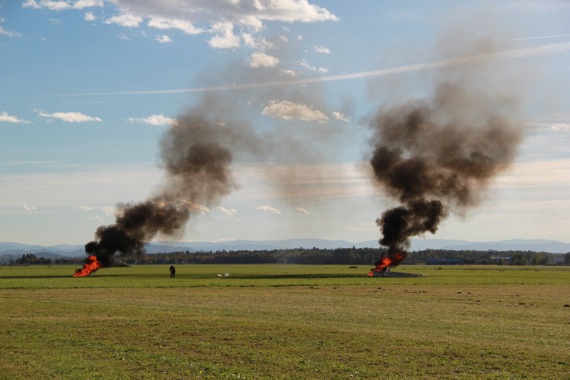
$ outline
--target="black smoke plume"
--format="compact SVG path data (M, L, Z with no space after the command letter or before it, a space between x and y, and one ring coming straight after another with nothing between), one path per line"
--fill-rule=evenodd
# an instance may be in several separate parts
M376 221L382 233L380 244L387 247L387 258L397 254L397 266L405 257L405 250L409 248L410 238L427 232L435 233L440 223L452 212L462 214L469 208L479 203L483 192L493 177L498 173L507 169L515 157L522 135L522 129L514 112L517 103L513 98L493 89L472 89L469 84L458 80L448 80L437 84L432 99L416 99L378 111L371 124L373 152L370 163L375 181L389 196L398 201L399 205L384 212Z
M144 202L119 204L115 224L99 227L95 234L95 240L86 244L85 248L87 255L95 255L104 267L112 266L115 255L136 257L144 254L144 244L158 235L178 237L192 215L199 212L203 205L213 205L237 187L231 172L232 151L256 146L255 137L245 125L228 125L193 114L189 114L179 118L164 134L161 141L161 165L165 171L165 183L157 192Z

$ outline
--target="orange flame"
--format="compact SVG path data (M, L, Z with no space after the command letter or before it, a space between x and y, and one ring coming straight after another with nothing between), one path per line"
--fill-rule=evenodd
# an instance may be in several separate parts
M74 274L73 276L76 277L84 277L88 276L93 272L103 267L100 262L95 255L90 255L86 260L85 264L84 264L82 269L77 269Z
M391 255L391 257L382 257L376 267L371 269L368 274L368 277L374 277L376 273L383 273L384 269L390 267L395 267L407 256L403 253L396 253Z

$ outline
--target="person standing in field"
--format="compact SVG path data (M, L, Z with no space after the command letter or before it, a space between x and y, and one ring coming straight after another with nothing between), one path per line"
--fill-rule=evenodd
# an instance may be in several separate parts
M169 269L170 273L170 278L175 278L176 269L175 269L174 265L171 265Z

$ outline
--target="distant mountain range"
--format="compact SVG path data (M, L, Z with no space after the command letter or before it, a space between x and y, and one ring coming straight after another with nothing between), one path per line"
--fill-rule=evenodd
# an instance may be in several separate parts
M146 249L149 254L180 251L222 251L251 250L267 250L305 248L333 249L338 248L379 248L378 242L373 240L356 243L340 240L306 239L292 239L288 240L272 240L266 241L238 240L219 242L160 242L147 244ZM516 250L525 251L557 253L561 254L570 252L570 243L539 239L535 240L523 239L517 239L488 242L472 242L461 240L429 239L412 239L411 251L416 251L428 249L465 250L486 251L490 250L501 251L511 251ZM20 257L24 254L32 253L39 257L54 259L85 256L84 246L80 245L72 245L66 244L51 246L29 245L17 243L0 242L0 263L5 263Z

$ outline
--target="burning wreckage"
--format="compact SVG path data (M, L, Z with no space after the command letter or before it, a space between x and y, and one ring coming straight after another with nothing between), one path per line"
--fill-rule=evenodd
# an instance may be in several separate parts
M385 254L375 263L375 267L371 268L368 274L368 277L378 277L385 276L389 274L391 268L399 265L403 261L406 256L406 254L402 252L398 252L390 255Z
M452 212L462 216L469 209L478 205L486 188L496 175L507 170L514 159L524 131L520 124L518 95L508 92L508 86L498 87L495 74L485 78L485 64L493 60L488 59L445 69L431 96L425 99L412 99L403 103L380 108L370 122L372 155L369 162L373 180L381 192L396 201L396 207L387 210L375 221L382 234L379 244L387 249L370 272L371 277L384 275L405 260L411 237L436 232L440 223ZM182 117L167 130L161 141L161 157L167 180L162 189L146 202L120 205L115 224L97 228L96 240L86 245L87 260L83 269L77 271L76 276L85 276L99 268L112 266L114 254L131 255L144 255L144 243L152 240L156 235L179 236L192 213L199 210L200 205L212 205L236 188L231 172L232 152L228 147L252 152L264 143L248 128L243 128L238 124L228 128L219 126L219 122L190 113ZM501 74L493 65L493 72Z
M386 211L375 221L382 234L379 244L388 249L368 275L377 276L386 273L405 259L410 243L410 238L428 232L435 234L440 223L453 211L462 216L467 209L478 205L487 186L495 175L506 170L515 158L518 146L522 138L522 132L511 109L516 102L501 95L493 96L468 89L465 83L443 82L437 86L431 101L415 100L386 109L380 109L370 124L373 134L371 141L373 149L370 165L375 182L382 191L400 204L396 207Z
M388 248L370 272L371 277L384 275L404 260L411 237L437 231L439 224L453 210L462 215L466 209L477 205L486 186L496 174L507 169L514 158L521 138L521 130L507 117L494 111L494 106L501 110L509 107L488 100L470 105L477 97L469 94L460 86L447 83L438 87L432 104L419 100L379 111L371 124L373 131L372 144L374 148L370 164L374 179L379 188L397 201L400 205L386 211L375 221L382 234L379 244ZM199 211L198 202L209 204L216 201L235 187L229 168L232 158L230 151L212 136L211 128L202 119L188 118L191 143L184 144L185 131L182 125L172 129L163 140L163 151L176 153L162 153L169 180L163 191L146 202L120 205L115 225L98 227L95 240L86 245L87 260L83 269L77 271L76 276L85 276L100 268L112 266L115 253L134 256L144 254L144 244L159 234L170 236L179 234L194 211ZM465 115L445 114L452 107L447 102L462 102ZM201 131L212 141L195 142Z
M240 132L248 133L241 128L224 128L216 127L216 123L203 117L189 114L182 117L167 130L161 140L161 164L166 170L166 181L156 194L144 202L118 204L115 223L107 226L100 226L95 233L95 240L85 244L85 250L88 256L82 269L76 270L75 277L85 277L98 269L113 266L115 255L134 257L139 257L145 254L144 245L158 235L172 237L179 237L189 219L203 210L204 206L216 203L223 196L229 193L236 187L230 168L233 156L227 146L233 146L235 141L245 140Z
M74 274L73 277L85 277L96 271L100 268L102 267L99 261L95 255L91 255L86 258L83 268L77 269Z

